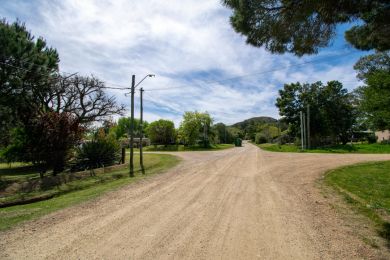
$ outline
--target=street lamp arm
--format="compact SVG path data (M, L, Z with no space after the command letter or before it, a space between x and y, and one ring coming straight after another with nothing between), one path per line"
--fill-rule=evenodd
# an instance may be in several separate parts
M152 74L149 74L147 75L140 81L134 86L134 89L138 86L148 77L153 77L156 75Z

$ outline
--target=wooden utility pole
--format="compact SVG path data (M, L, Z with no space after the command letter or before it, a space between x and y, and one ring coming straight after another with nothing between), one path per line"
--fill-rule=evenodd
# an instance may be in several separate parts
M135 79L135 75L132 75L131 95L131 111L130 130L130 177L134 177L134 153L133 149L134 145L134 105Z
M300 121L301 125L300 123L301 129L301 148L303 151L304 147L304 143L303 130L303 114L301 110L300 112Z
M203 143L204 141L204 146L205 148L208 147L208 129L207 120L205 120L204 123L203 136L204 138Z
M311 148L310 139L310 105L307 105L307 148L309 149Z
M140 90L140 146L139 144L140 152L140 164L143 175L145 173L144 169L143 160L143 143L142 145L143 139L143 93L144 91L142 87Z
M307 145L306 138L306 118L305 113L302 113L303 127L303 149L306 149L306 143Z

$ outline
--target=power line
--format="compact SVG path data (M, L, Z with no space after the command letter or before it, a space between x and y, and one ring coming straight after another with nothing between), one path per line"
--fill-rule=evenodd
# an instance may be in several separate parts
M18 66L3 62L0 61L0 64L11 67L17 69L22 70L26 72L31 72L35 73L39 75L46 75L46 73L33 71L32 69L28 69ZM109 82L105 81L102 81L103 83L115 86L119 86L117 87L110 87L106 86L102 88L112 89L125 90L129 90L130 88L125 86ZM79 72L70 72L62 71L61 74L69 74L65 77L67 78L75 75ZM38 67L42 67L46 69L47 69L47 67L43 65L36 64L28 62L24 62L27 63L32 64Z
M156 105L165 107L177 114L182 113L180 112L179 111L179 110L173 107L163 104L152 97L152 96L145 92L145 97L147 97L147 99L145 99L151 102Z
M303 62L301 63L293 64L273 69L269 70L256 72L239 76L224 79L220 80L208 81L201 82L204 84L208 85L212 85L218 83L234 80L251 76L264 74L268 73L285 69L291 67L295 67L326 60L330 58L344 57L353 53L356 53L356 51L349 51L351 52L344 53L342 54L332 55L321 58ZM145 89L145 91L161 91L175 89L186 88L191 87L193 86L185 85L184 86L176 87L157 88L151 89ZM203 87L199 84L196 84L201 87Z
M240 79L240 78L251 77L251 76L264 74L281 70L292 67L302 66L308 64L326 60L330 58L344 57L353 53L356 51L351 51L346 53L334 55L329 56L304 62L285 66L269 70L256 72L239 76L218 80L205 81L201 82L206 85L211 85L228 81ZM111 86L105 86L104 88L108 89L121 90L130 90L131 88L126 86L106 81L101 81ZM193 87L193 85L189 86L190 85L183 85L178 87L172 87L145 89L145 91L165 91L175 89L183 89ZM32 72L34 71L18 66L12 65L8 63L0 62L0 64L23 70L28 72ZM43 67L46 69L48 68L44 65L37 64L25 61L22 62L31 64L38 67ZM195 84L202 88L206 88L198 83L193 82L190 84ZM72 73L63 71L62 74L68 74L73 75L76 73ZM45 73L37 73L42 75Z
M330 58L337 57L344 57L353 53L356 53L356 51L351 51L342 54L332 55L320 58L307 61L300 63L288 65L282 67L269 70L256 72L239 76L234 77L220 80L207 81L203 82L207 84L213 84L228 81L241 78L248 77L256 75L263 74L280 70L291 67L300 66L312 63L319 61L326 60Z

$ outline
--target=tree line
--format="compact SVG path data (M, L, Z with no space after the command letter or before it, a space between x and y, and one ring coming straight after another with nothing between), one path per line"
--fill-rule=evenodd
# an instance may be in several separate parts
M205 148L209 147L214 144L227 143L233 143L234 139L239 136L236 133L232 132L229 127L222 123L214 124L211 116L208 112L188 111L183 114L182 120L178 128L175 128L174 122L170 120L161 119L151 122L143 122L144 129L143 136L149 139L152 145L164 145L164 146L181 144L187 146L201 146ZM130 130L130 117L121 117L115 122L107 122L104 124L108 126L108 135L115 137L119 141L123 144L128 145L128 134ZM139 119L135 119L135 137L140 137Z
M300 138L301 132L300 123L301 125L300 112L306 113L308 106L310 109L310 140L313 145L318 146L329 144L336 144L340 143L345 144L349 141L358 137L368 130L374 131L390 129L390 59L389 52L379 52L360 58L354 67L358 76L363 81L364 85L359 87L351 92L344 88L341 82L335 81L331 81L324 84L322 82L308 83L295 83L285 84L283 89L279 90L279 96L276 103L283 121L289 125L289 129L288 133L291 137ZM373 133L364 135L368 141L374 142L376 141Z

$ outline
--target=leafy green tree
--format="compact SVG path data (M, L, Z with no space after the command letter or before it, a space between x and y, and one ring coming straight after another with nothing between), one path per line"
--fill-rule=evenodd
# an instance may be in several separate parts
M258 138L258 134L260 134L260 136L265 138L266 140L266 142L272 142L273 139L279 136L279 131L278 127L268 124L262 124L264 125L259 125L257 129L258 132L256 133L255 138Z
M389 52L378 52L373 54L361 57L354 67L358 74L358 78L364 81L365 85L357 89L356 91L358 98L359 109L361 110L362 125L366 125L368 128L381 130L390 129L390 87L389 83L390 67L390 57Z
M257 47L263 46L273 53L281 53L290 52L300 56L307 54L317 53L319 48L328 46L335 33L337 25L358 20L362 22L354 26L345 33L345 39L356 48L363 50L375 49L381 51L388 50L390 46L389 27L390 23L388 18L390 13L388 0L359 1L351 0L329 0L325 1L311 0L260 0L256 1L246 0L223 0L224 4L233 10L233 14L230 20L234 29L247 37L247 43Z
M378 70L380 71L373 72L368 75L366 79L366 85L359 88L358 91L361 95L360 107L365 113L368 120L369 124L373 129L382 130L390 129L390 75L388 71L382 70Z
M269 140L263 133L259 132L260 133L256 133L255 138L255 143L257 144L261 144L269 142Z
M56 50L47 46L45 40L41 38L35 39L27 30L24 24L17 22L10 24L4 20L0 20L0 119L0 131L2 134L0 138L0 142L6 145L9 141L9 133L12 128L18 126L20 122L27 122L36 112L44 102L47 95L50 91L52 81L58 74L58 67L59 57Z
M114 129L117 139L127 136L130 131L131 120L130 117L120 117L118 121L116 127L115 125ZM134 135L137 137L141 136L140 135L140 120L135 118L134 121ZM146 130L149 124L147 121L143 121L143 129L144 135L147 134Z
M346 90L342 88L342 84L337 81L332 81L324 85L320 82L309 84L294 83L290 84L285 84L283 89L279 91L279 96L275 105L279 108L280 115L284 117L284 121L290 125L290 130L293 136L300 137L300 111L306 113L308 105L310 108L310 122L311 144L320 144L325 137L331 137L334 142L341 141L343 144L347 142L356 118L356 110L351 101L352 97Z
M243 139L244 137L244 132L240 129L236 127L230 127L232 126L228 127L228 131L232 137L232 141L233 143L236 138L240 138Z
M146 130L146 132L152 144L162 144L166 146L175 142L175 129L173 121L160 119L149 124Z
M390 73L390 58L389 51L385 51L387 52L377 52L373 54L361 57L358 61L354 66L354 69L358 72L357 77L361 80L366 80L369 75L377 71L385 71L389 73Z
M210 134L211 130L212 119L208 113L201 113L196 111L194 112L185 112L183 116L183 120L180 126L180 134L184 140L185 144L190 145L194 145L201 141L205 147L209 145L209 140L208 142L207 136Z
M212 128L215 133L216 137L218 143L231 143L233 142L233 138L231 132L226 125L222 123L214 124Z

